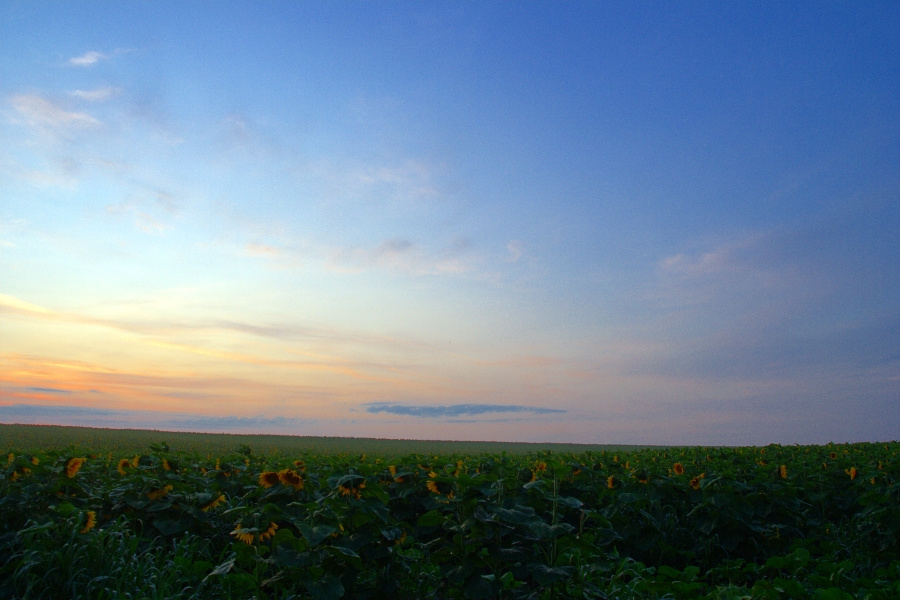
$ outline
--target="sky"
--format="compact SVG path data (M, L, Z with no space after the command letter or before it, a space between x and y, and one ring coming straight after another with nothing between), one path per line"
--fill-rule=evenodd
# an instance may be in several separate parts
M900 440L900 5L896 2L105 2L57 3L10 0L0 3L0 422L322 436L611 444L746 445Z

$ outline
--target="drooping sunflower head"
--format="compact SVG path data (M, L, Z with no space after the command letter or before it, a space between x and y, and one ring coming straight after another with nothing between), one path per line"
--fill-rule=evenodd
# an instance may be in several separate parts
M304 489L304 481L293 469L284 469L278 473L278 478L283 485L287 487L291 487L298 491Z
M274 522L270 522L269 527L263 532L258 535L258 539L260 542L265 541L272 538L275 534L276 530L278 529L278 525Z
M238 540L249 546L253 544L256 538L253 531L243 528L241 523L239 522L236 527L231 533Z
M74 478L80 469L83 464L86 460L86 458L71 458L67 460L65 468L65 473L67 478Z
M202 512L207 512L217 507L225 501L225 497L223 494L219 494L216 498L205 504L200 507Z
M96 515L95 511L87 511L84 525L78 532L83 534L89 532L96 524Z
M786 465L781 465L779 470L780 476L783 480L787 478L787 469Z
M265 488L269 488L279 483L280 482L279 473L272 471L265 471L259 475L258 481L260 486Z
M167 485L161 488L154 488L149 492L147 493L147 497L152 501L158 500L166 496L173 489L173 485Z
M615 489L616 485L616 480L614 476L610 475L607 479L607 485L608 489Z

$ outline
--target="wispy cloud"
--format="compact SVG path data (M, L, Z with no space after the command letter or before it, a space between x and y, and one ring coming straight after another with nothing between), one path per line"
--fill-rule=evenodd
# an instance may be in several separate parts
M364 405L366 411L370 413L385 413L423 418L453 418L491 414L526 413L538 415L542 414L565 413L565 410L530 406L514 405L482 404L427 405L411 405L391 403L368 403Z
M478 259L471 251L471 245L466 239L458 239L448 245L432 251L406 238L390 238L372 247L338 247L324 251L326 257L326 266L334 270L345 272L358 272L374 269L378 269L415 275L449 275L465 273L471 270Z
M531 369L538 368L547 368L563 364L564 361L558 358L545 356L524 356L505 359L484 361L476 361L476 364L484 366L509 367L518 367Z
M16 112L23 117L29 125L54 128L67 127L87 127L100 125L99 121L87 113L67 110L56 103L37 94L22 94L11 97L10 102Z
M109 100L121 94L122 89L117 87L107 86L105 87L98 88L91 90L74 90L69 92L69 95L76 98L90 102L101 102Z
M108 59L109 56L103 53L96 51L89 51L81 55L70 58L68 64L72 66L83 67L92 66L101 60Z
M134 197L119 203L108 205L106 209L108 214L115 215L129 214L133 215L135 224L138 228L147 233L160 233L169 227L168 220L178 212L178 205L172 194L161 191L156 191L151 193Z
M138 426L145 428L179 431L212 432L271 431L283 431L312 423L308 419L254 416L246 417L233 415L221 416L203 416L175 412L111 409L61 405L14 404L5 406L0 405L0 422L30 424L54 424L132 428Z
M507 244L506 248L508 253L506 261L514 263L519 261L524 252L523 246L520 240L510 240Z

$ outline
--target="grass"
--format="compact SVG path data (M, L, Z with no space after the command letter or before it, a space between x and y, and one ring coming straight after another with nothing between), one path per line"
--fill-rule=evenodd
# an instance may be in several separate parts
M442 455L457 454L495 454L524 455L548 450L557 453L577 453L591 451L639 450L652 446L546 443L524 443L352 438L277 435L176 432L135 429L114 429L44 425L0 424L0 438L6 445L25 451L72 448L90 449L95 452L143 452L152 444L164 441L175 451L205 454L223 454L236 451L240 446L248 446L258 453L275 454L376 454L380 456L398 456L414 454Z

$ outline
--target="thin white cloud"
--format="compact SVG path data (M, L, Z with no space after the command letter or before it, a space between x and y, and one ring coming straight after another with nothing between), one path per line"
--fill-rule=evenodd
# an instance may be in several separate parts
M443 248L431 251L405 238L393 238L384 241L373 247L338 247L323 251L327 267L340 272L359 272L374 269L417 275L458 274L470 272L478 258L471 254L469 242L459 240Z
M120 95L122 91L120 88L109 86L103 87L91 90L74 90L68 93L69 95L89 102L103 102Z
M168 222L178 213L179 208L177 203L171 194L157 190L149 196L143 195L119 203L107 205L106 209L108 214L116 216L126 214L133 215L135 224L138 228L147 233L159 233L171 227Z
M109 56L103 53L95 51L89 51L79 56L70 58L68 64L72 66L83 67L88 67L97 63L98 61L109 58Z
M278 258L282 255L282 251L277 247L265 244L257 243L247 243L244 247L244 254L253 257Z
M67 110L55 103L37 94L20 94L11 98L10 102L17 113L31 125L54 128L67 127L88 127L100 125L99 121L87 113Z
M513 263L518 262L524 252L522 244L519 240L510 240L507 244L506 248L509 254L506 261Z

